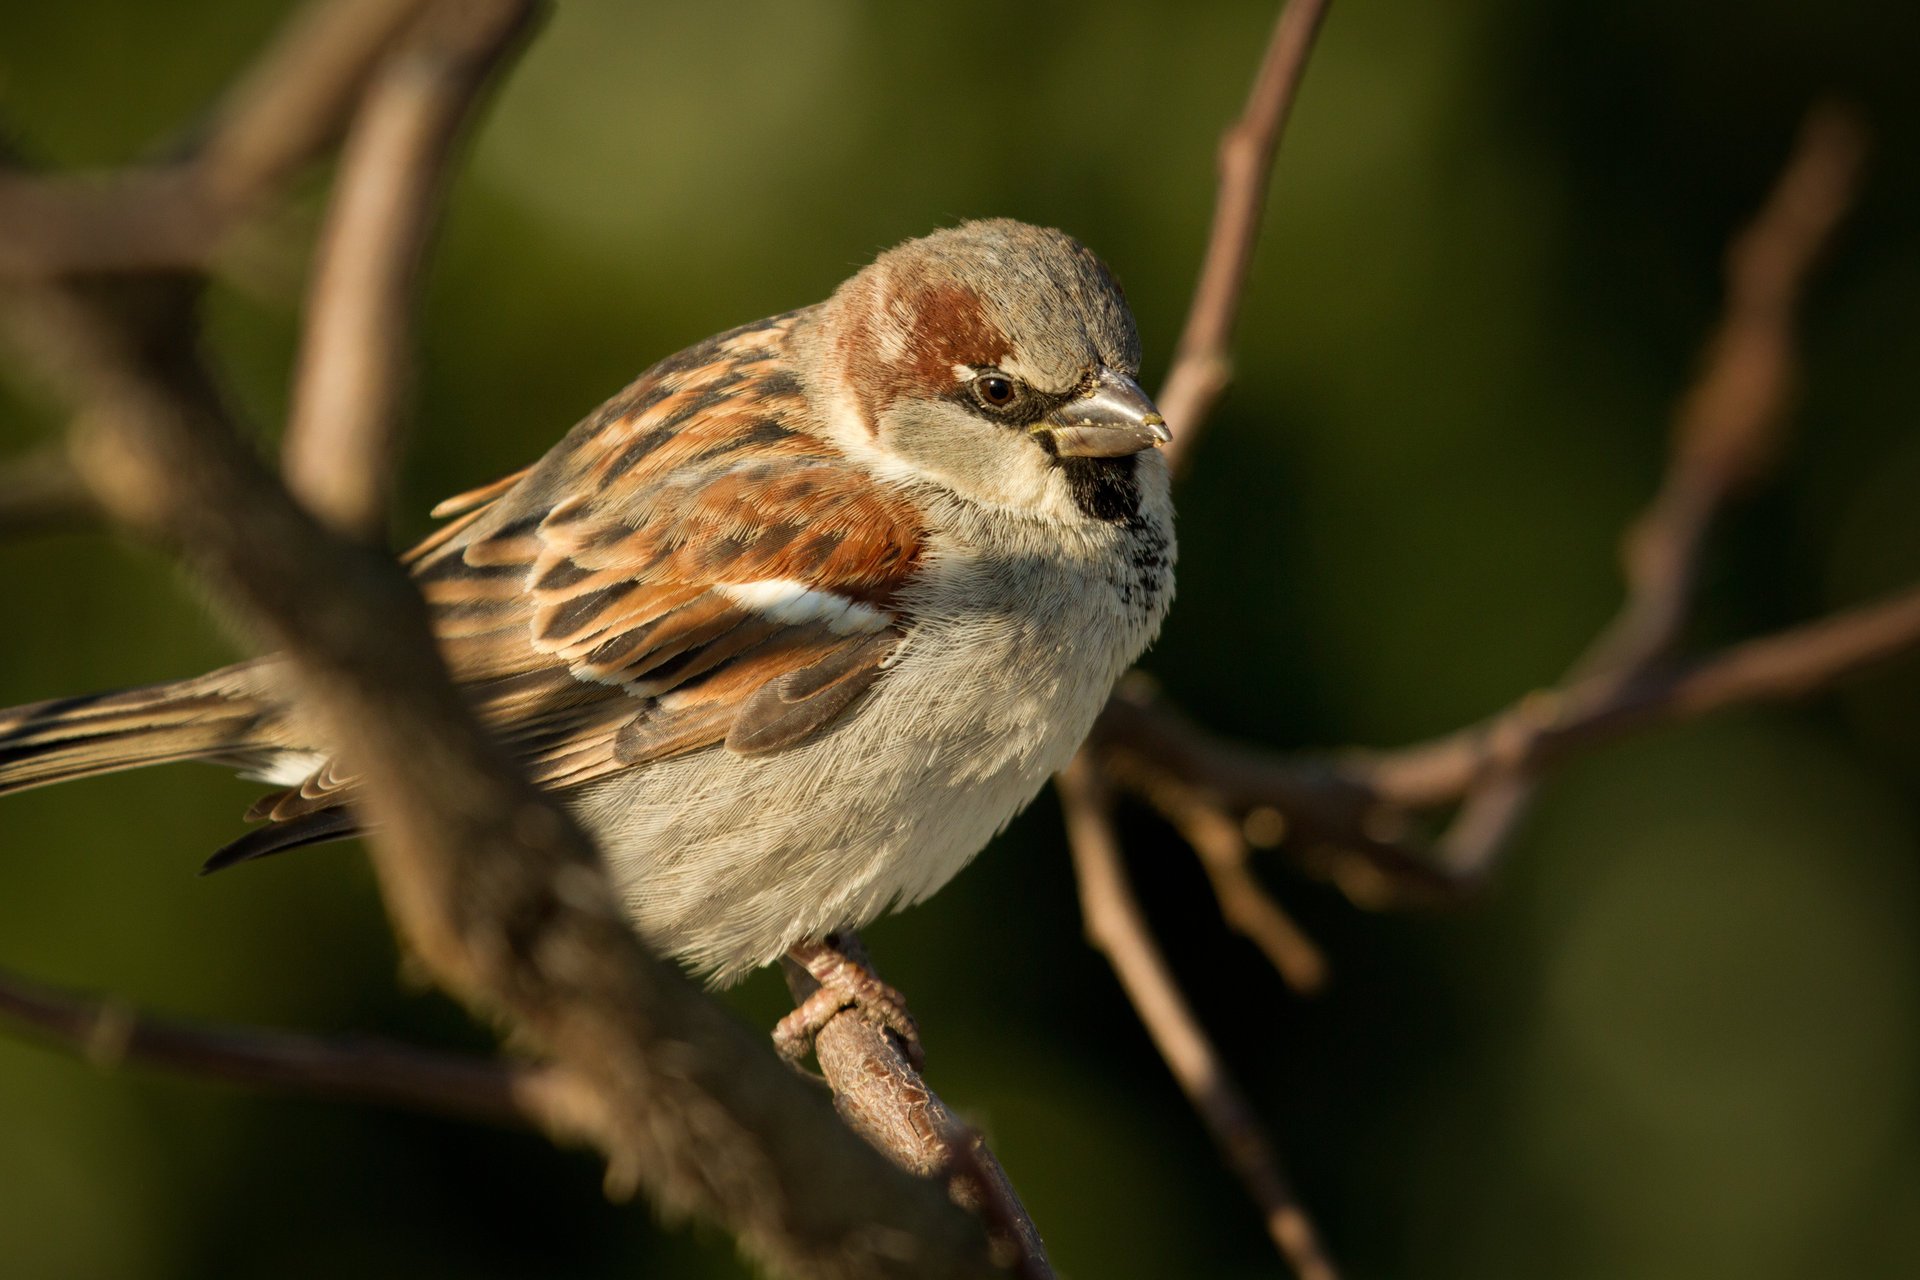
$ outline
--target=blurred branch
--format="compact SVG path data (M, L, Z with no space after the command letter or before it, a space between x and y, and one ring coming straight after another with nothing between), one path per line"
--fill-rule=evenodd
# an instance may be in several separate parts
M983 1138L958 1119L913 1066L894 1038L855 1009L845 1009L828 1020L815 1035L814 1054L833 1092L836 1109L854 1130L903 1169L920 1176L944 1178L953 1201L982 1219L992 1238L995 1260L1026 1280L1048 1280L1053 1274L1037 1229ZM796 1007L819 990L820 984L800 965L783 960L783 967ZM838 935L840 950L873 970L859 936L844 931Z
M982 1231L926 1181L903 1175L847 1129L820 1097L679 974L640 949L590 842L477 727L445 674L414 587L390 558L331 533L299 506L246 448L197 346L197 276L182 273L54 285L69 270L151 262L136 233L88 244L84 260L14 242L7 252L26 280L5 298L4 323L26 366L47 379L75 410L72 451L79 476L102 507L129 531L174 550L222 603L279 653L298 715L363 784L355 798L394 926L442 985L543 1051L588 1100L569 1126L538 1116L556 1139L586 1137L605 1153L614 1189L646 1188L661 1211L721 1221L748 1254L781 1273L809 1276L982 1276L993 1272ZM296 56L298 41L341 29L327 11L315 12L236 97L256 118L229 118L177 172L199 182L220 155L268 187L292 171L287 158L333 133L333 96L310 97L307 116L293 109L273 69L324 64ZM0 192L0 227L27 223L68 194L58 182L15 177ZM487 3L440 0L435 17L479 33L503 11ZM337 14L399 13L338 0ZM370 247L392 262L405 253Z
M1720 509L1767 470L1798 379L1792 324L1807 275L1850 204L1865 148L1864 129L1848 111L1823 105L1810 112L1791 157L1753 223L1730 247L1726 309L1707 346L1701 372L1677 408L1670 462L1657 495L1624 539L1627 600L1559 689L1531 694L1495 717L1431 742L1393 751L1299 758L1227 741L1193 724L1138 678L1122 683L1060 787L1090 935L1112 960L1135 1007L1229 1158L1267 1212L1274 1237L1299 1270L1323 1264L1309 1224L1287 1194L1267 1145L1173 985L1125 880L1109 819L1108 776L1143 795L1172 822L1203 860L1227 921L1256 941L1293 988L1310 992L1324 979L1324 960L1247 868L1250 841L1280 845L1362 905L1451 902L1483 881L1526 810L1540 770L1566 754L1637 729L1734 705L1800 695L1920 645L1920 588L1683 664L1670 658L1691 611L1707 534ZM1320 13L1296 0L1281 15L1246 112L1223 139L1221 192L1200 285L1161 404L1176 429L1174 449L1186 451L1231 374L1227 354L1278 136ZM1412 815L1458 805L1452 821L1432 849L1410 837Z
M1090 745L1105 767L1190 832L1196 805L1232 825L1258 820L1283 831L1290 851L1366 905L1450 900L1481 882L1524 811L1540 769L1568 754L1650 725L1697 716L1728 705L1797 696L1920 645L1912 594L1856 608L1686 664L1670 657L1691 611L1700 560L1714 515L1766 471L1796 383L1792 323L1806 277L1849 204L1864 152L1864 130L1849 112L1823 105L1811 112L1779 180L1750 227L1735 240L1728 256L1728 299L1696 380L1677 408L1670 462L1657 495L1624 540L1629 593L1620 611L1560 688L1531 693L1491 718L1429 742L1392 750L1303 758L1230 742L1200 728L1138 684L1121 689L1097 723ZM1409 815L1460 806L1435 853L1409 838Z
M432 10L373 76L348 134L327 220L320 238L282 455L289 488L311 509L340 528L377 542L384 530L402 423L418 277L461 130L494 71L529 24L534 6L526 0L462 0Z
M1128 887L1107 815L1110 804L1101 768L1112 763L1112 752L1091 753L1085 747L1056 782L1061 793L1089 938L1108 955L1132 1004L1224 1155L1260 1207L1277 1248L1304 1280L1329 1280L1335 1272L1321 1250L1311 1219L1293 1198L1274 1152L1171 979ZM1232 376L1231 346L1265 208L1274 160L1328 0L1284 0L1243 110L1219 139L1214 213L1192 302L1158 405L1173 430L1165 461L1177 474ZM1200 853L1227 919L1258 943L1290 984L1307 991L1323 984L1326 965L1318 950L1264 891L1245 866L1245 846L1223 850L1216 823L1195 802L1189 781L1158 767L1157 793ZM1123 699L1117 692L1101 719L1108 722Z
M79 409L74 446L81 471L103 505L127 528L177 551L221 600L285 656L300 712L365 784L357 803L371 831L371 852L396 927L440 983L480 1012L500 1018L580 1082L594 1102L587 1135L607 1156L612 1186L645 1187L662 1210L718 1219L766 1264L791 1275L987 1275L980 1231L925 1184L902 1176L851 1134L813 1093L709 999L639 948L591 845L479 730L445 676L412 585L387 557L329 534L297 507L238 440L170 298L117 290L15 297L7 317L15 340L57 374Z
M1219 180L1212 223L1195 292L1171 369L1158 397L1158 405L1174 435L1166 450L1168 465L1177 470L1189 454L1215 403L1232 379L1231 345L1267 198L1274 159L1328 0L1285 0L1242 114L1221 137L1217 157Z
M103 517L62 450L49 448L0 464L0 538L97 526Z
M1675 409L1669 465L1654 500L1627 530L1620 548L1628 590L1626 603L1576 669L1581 674L1635 667L1672 647L1691 607L1707 530L1716 512L1766 474L1777 457L1780 434L1798 389L1799 361L1794 338L1796 311L1807 279L1852 202L1865 154L1866 129L1851 111L1827 102L1810 110L1791 155L1754 220L1732 242L1726 255L1726 296L1722 315L1704 347L1699 373Z
M1674 647L1691 611L1708 534L1721 509L1770 469L1799 378L1793 324L1804 282L1852 201L1866 145L1864 128L1852 113L1831 103L1810 110L1792 153L1753 222L1732 242L1726 261L1727 287L1723 315L1705 347L1702 368L1676 409L1668 467L1652 504L1630 525L1622 545L1627 591L1621 610L1575 667L1569 679L1610 681L1623 687L1641 678ZM1536 780L1510 768L1479 781L1438 843L1439 858L1450 871L1469 880L1485 877L1529 807Z
M199 268L207 264L229 231L271 198L281 195L289 179L336 140L373 69L395 40L435 0L309 0L216 111L188 157L107 174L37 178L0 172L0 276L41 279L89 272Z
M1337 1273L1323 1251L1312 1221L1294 1197L1269 1139L1176 985L1128 882L1111 821L1112 792L1084 752L1056 780L1063 807L1088 938L1107 957L1165 1061L1205 1123L1218 1149L1260 1208L1273 1242L1300 1280L1333 1280Z
M120 1002L79 996L0 971L0 1014L106 1070L130 1063L162 1068L197 1077L315 1097L367 1102L508 1126L579 1127L584 1099L563 1074L550 1067L436 1052L372 1038L329 1038L254 1028L224 1027L160 1018L137 1012Z
M1288 986L1299 995L1316 995L1327 982L1327 962L1322 952L1260 882L1251 867L1251 846L1242 824L1234 822L1213 805L1190 802L1163 804L1163 810L1201 859L1225 922L1257 946Z

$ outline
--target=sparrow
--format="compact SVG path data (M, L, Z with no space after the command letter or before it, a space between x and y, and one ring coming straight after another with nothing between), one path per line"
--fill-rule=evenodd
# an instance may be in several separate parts
M819 975L844 971L831 938L935 893L1029 802L1082 742L1115 682L1156 636L1172 596L1175 549L1163 420L1138 384L1139 335L1121 290L1103 263L1064 232L993 219L939 231L885 251L821 303L727 331L653 365L526 469L438 505L444 525L403 557L427 603L444 661L480 720L595 837L642 941L720 985L791 953ZM0 711L0 793L163 761L210 760L277 787L247 813L259 826L212 856L208 870L357 833L356 779L319 748L289 704L284 659L270 655L187 680Z

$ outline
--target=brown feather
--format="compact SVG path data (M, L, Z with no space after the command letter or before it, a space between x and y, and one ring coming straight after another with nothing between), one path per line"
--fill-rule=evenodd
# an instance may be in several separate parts
M877 675L899 632L842 634L820 623L780 624L719 588L778 578L841 597L892 618L900 590L918 562L923 531L912 507L880 490L824 439L785 354L794 317L781 317L709 341L655 366L579 428L538 465L443 502L435 512L456 517L406 556L428 602L444 658L481 716L545 787L575 787L616 770L722 743L759 754L793 745L828 725ZM262 799L254 815L289 821L351 803L354 780L324 768L301 785Z

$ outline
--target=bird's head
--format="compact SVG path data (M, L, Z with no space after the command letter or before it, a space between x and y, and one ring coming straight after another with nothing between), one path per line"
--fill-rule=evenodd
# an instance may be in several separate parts
M1004 219L968 223L902 244L884 253L840 288L819 314L817 350L842 445L887 473L939 483L975 503L1111 521L1128 517L1124 495L1143 465L1164 476L1163 464L1151 454L1170 438L1163 420L1136 381L1141 348L1134 321L1114 277L1090 251L1062 232Z

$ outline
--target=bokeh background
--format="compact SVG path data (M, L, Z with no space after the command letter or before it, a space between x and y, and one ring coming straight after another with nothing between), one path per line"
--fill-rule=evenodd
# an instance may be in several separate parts
M1886 1L1455 0L1434 6L1339 0L1297 109L1249 296L1238 380L1181 491L1181 599L1148 668L1204 722L1282 747L1394 743L1455 727L1556 676L1614 606L1616 534L1657 478L1669 405L1716 310L1721 246L1764 192L1808 102L1831 91L1861 103L1878 133L1869 187L1807 306L1808 388L1779 472L1716 536L1696 642L1732 640L1887 590L1920 575L1920 20ZM1302 1003L1222 926L1195 863L1148 814L1127 812L1132 866L1195 999L1280 1140L1335 1252L1358 1277L1859 1277L1920 1275L1920 663L1912 659L1816 701L1648 734L1560 769L1486 902L1441 918L1367 916L1274 866L1271 879L1331 953L1330 990ZM1208 218L1215 133L1236 109L1272 17L1269 4L648 4L568 0L497 96L458 184L433 276L403 528L417 534L432 500L520 466L646 363L722 327L817 299L879 247L969 215L1005 214L1071 228L1116 266L1142 320L1152 384L1176 335ZM0 1037L0 1274L12 1277L741 1276L726 1240L602 1201L594 1162L525 1136L88 1065ZM1279 1264L1080 929L1055 807L1045 798L945 893L867 937L924 1022L936 1084L989 1132L1068 1276L1274 1276ZM0 964L179 1014L485 1047L446 1001L407 988L359 853L335 848L199 881L198 860L235 832L252 787L183 766L28 794L0 802ZM283 16L263 0L0 2L0 113L46 159L83 166L126 160L190 120ZM0 543L0 704L197 672L236 651L160 558L94 534ZM237 390L269 435L280 413L314 186L302 211L242 249L210 323ZM25 452L55 425L13 398L0 403L0 445ZM766 974L729 997L761 1025L783 1006Z

